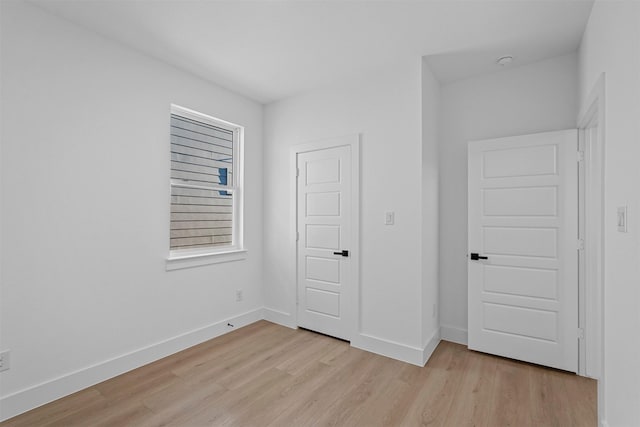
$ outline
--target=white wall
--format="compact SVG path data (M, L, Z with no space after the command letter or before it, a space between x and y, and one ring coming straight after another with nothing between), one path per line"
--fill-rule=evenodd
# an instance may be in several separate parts
M291 146L325 138L357 133L361 133L361 218L360 335L355 342L367 335L370 342L412 351L422 348L421 316L421 231L422 221L421 183L422 177L421 72L420 59L399 65L394 68L363 76L358 80L337 84L266 106L265 114L265 175L264 184L265 208L265 305L283 323L295 325L295 244L291 236L290 187L291 174L289 162ZM395 211L395 226L384 226L384 211Z
M422 277L422 340L423 346L427 346L433 335L439 333L439 324L437 310L439 295L438 269L439 265L439 219L438 215L439 183L439 171L438 152L441 102L440 85L424 59L422 65L422 207L422 255L421 259Z
M580 99L583 106L601 73L605 72L605 164L604 237L605 243L604 318L604 381L599 382L600 420L610 426L640 426L640 227L640 193L638 189L640 178L638 163L640 156L640 4L632 1L620 2L604 2L596 1L580 48ZM615 227L618 206L628 206L628 233L619 233Z
M577 93L577 54L571 54L520 67L509 68L501 71L456 82L443 86L441 91L442 101L441 142L439 149L440 171L440 317L442 338L466 343L467 313L467 141L572 128L576 127L576 116L578 108Z
M1 373L2 418L89 384L109 376L180 347L184 347L226 330L224 319L238 317L242 322L261 317L262 223L262 106L61 20L29 4L2 1L2 241L1 338L0 349L11 349L11 370ZM169 103L175 103L246 126L246 243L249 253L248 260L169 272L164 271L169 242ZM244 289L244 302L235 303L235 289ZM154 344L164 342L154 354ZM73 381L63 380L72 373Z

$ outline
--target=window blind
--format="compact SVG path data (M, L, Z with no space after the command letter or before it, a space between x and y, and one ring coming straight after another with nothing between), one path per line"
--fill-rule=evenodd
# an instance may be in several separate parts
M171 213L170 250L229 245L233 245L234 141L234 131L175 114L171 114Z

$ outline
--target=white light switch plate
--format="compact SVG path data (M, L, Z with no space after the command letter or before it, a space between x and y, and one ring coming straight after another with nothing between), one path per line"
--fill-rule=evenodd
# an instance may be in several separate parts
M617 212L617 228L619 232L624 232L626 233L628 231L627 226L627 207L625 206L623 207L618 207Z
M391 211L392 212L386 212L385 215L385 225L393 225L394 223L395 217L395 213Z

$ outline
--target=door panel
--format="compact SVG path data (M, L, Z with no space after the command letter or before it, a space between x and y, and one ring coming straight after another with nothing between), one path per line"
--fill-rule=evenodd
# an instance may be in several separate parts
M483 194L483 216L553 216L557 215L557 192L555 187L541 187L537 188L525 187L520 188L488 189L482 190Z
M306 224L306 242L308 248L325 249L330 249L335 251L339 250L341 246L340 239L340 225L314 225Z
M340 192L318 192L316 193L310 193L306 194L306 213L307 217L316 216L329 216L340 217ZM314 184L307 184L307 187L311 187Z
M555 228L545 228L499 227L485 226L482 230L484 239L482 251L484 255L507 255L512 256L516 255L538 257L555 258L557 245L557 234Z
M308 287L306 291L306 299L307 305L306 309L309 311L334 317L339 319L340 313L340 296L338 292L331 292L323 290L311 288Z
M544 146L531 146L512 148L504 148L485 152L483 156L483 166L482 171L483 178L513 177L522 176L530 176L556 174L556 146L542 145Z
M306 165L305 181L307 185L325 183L338 183L340 179L340 159L336 158L329 158L327 159L321 159L310 162Z
M488 259L469 260L468 271L469 348L576 372L578 359L577 276L578 235L577 220L577 131L569 130L473 142L469 143L468 200L468 220L469 252L476 252Z
M537 298L557 299L557 270L536 269L519 267L484 265L484 291L489 292L507 294L520 295Z
M555 342L556 338L556 326L557 322L556 313L552 311L534 309L501 304L496 304L483 302L484 326L485 330L527 338L541 339Z
M298 325L322 333L344 339L350 339L345 293L349 290L351 259L334 253L350 249L351 223L351 149L349 145L311 151L297 154L298 179L297 184L297 225L299 233L298 250Z
M306 280L313 280L339 284L340 282L340 260L306 256Z

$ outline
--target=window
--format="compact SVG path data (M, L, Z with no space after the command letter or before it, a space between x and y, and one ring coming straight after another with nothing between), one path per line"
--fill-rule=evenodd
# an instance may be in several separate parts
M242 168L241 161L243 128L239 126L181 107L172 105L170 123L171 170L170 177L171 196L170 217L170 260L226 254L243 250L241 230L241 196Z

